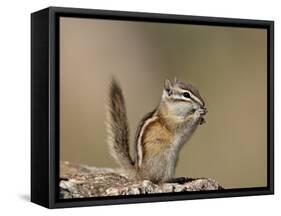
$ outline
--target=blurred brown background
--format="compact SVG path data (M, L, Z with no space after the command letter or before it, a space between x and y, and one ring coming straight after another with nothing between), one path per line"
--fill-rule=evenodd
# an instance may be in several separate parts
M267 69L266 54L266 31L261 29L224 27L136 22L70 18L61 18L60 25L60 133L60 159L78 163L82 163L100 167L116 167L115 163L109 154L106 141L105 120L105 108L109 84L112 74L120 81L125 97L131 133L131 143L137 126L141 118L158 104L165 78L172 78L176 77L183 81L189 82L196 86L205 100L209 112L206 117L207 123L199 127L187 145L181 150L176 176L201 177L209 177L218 180L225 188L257 187L266 185L267 160L266 155L267 136L266 131L266 73Z

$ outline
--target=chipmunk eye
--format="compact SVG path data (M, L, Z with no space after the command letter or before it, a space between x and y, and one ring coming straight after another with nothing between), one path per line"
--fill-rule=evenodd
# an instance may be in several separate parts
M183 95L185 98L190 98L190 94L188 92L184 92Z

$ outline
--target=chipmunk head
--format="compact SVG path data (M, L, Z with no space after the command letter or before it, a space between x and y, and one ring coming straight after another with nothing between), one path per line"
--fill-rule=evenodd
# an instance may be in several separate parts
M175 117L182 119L186 119L190 117L198 118L198 113L200 114L199 118L200 120L199 124L203 124L205 121L202 116L206 114L207 110L205 106L205 102L200 95L198 90L190 84L185 83L178 81L176 78L173 84L170 80L165 80L164 88L162 96L162 102L164 102L167 109L169 113Z

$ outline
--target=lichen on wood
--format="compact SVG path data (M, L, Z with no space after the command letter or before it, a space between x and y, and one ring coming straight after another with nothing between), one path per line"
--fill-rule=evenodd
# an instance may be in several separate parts
M130 195L144 194L163 193L193 191L220 190L224 188L219 185L217 181L209 178L199 178L195 179L183 177L174 180L176 182L162 183L156 184L148 180L137 180L131 179L122 174L118 169L103 168L91 167L92 166L74 164L67 162L60 162L60 198L66 199L69 198L77 198L94 197L107 196Z

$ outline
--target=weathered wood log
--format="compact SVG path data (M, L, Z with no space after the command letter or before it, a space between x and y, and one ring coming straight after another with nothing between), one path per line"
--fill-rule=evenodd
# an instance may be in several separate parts
M148 180L138 181L129 178L121 174L120 170L115 169L91 167L86 165L78 165L67 162L61 162L60 167L60 198L77 198L94 197L105 196L128 195L175 192L192 191L215 190L220 190L224 188L219 185L217 181L209 178L201 178L195 179L183 177L175 179L175 182L156 184Z

